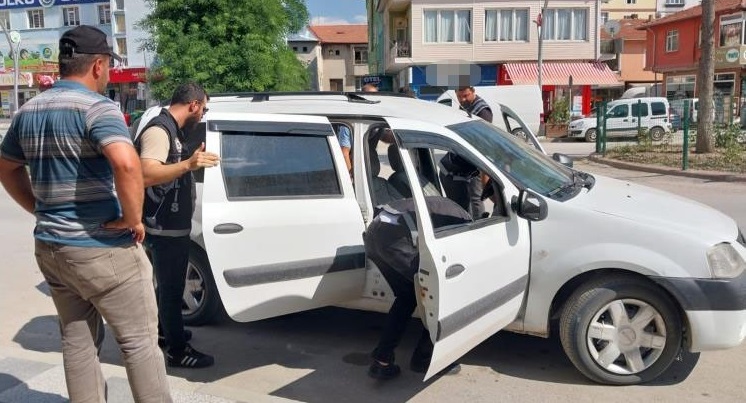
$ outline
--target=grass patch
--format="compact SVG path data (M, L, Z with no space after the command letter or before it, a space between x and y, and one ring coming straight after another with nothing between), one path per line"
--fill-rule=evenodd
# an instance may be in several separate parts
M622 161L652 165L659 165L682 169L683 151L681 146L676 147L669 144L639 144L637 145L625 145L607 149L606 157ZM713 153L705 154L696 154L694 147L690 148L688 169L730 172L737 173L746 173L746 146L742 145L717 148Z

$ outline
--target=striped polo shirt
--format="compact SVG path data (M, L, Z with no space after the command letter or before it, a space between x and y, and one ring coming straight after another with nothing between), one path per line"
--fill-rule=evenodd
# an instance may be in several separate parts
M74 81L60 80L50 89L34 97L22 106L13 120L0 148L0 154L3 158L28 165L33 191L36 199L35 210L36 222L35 237L43 241L83 247L102 247L124 245L134 242L129 231L104 229L101 225L121 217L121 209L114 187L113 170L102 152L103 147L114 142L124 142L132 144L122 113L112 101Z

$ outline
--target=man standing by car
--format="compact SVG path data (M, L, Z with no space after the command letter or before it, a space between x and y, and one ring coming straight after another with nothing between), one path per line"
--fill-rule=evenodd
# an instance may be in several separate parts
M36 218L35 236L35 252L37 263L49 287L59 318L66 383L70 399L74 402L101 402L106 400L106 385L98 358L104 337L103 317L113 330L121 351L133 396L136 402L171 402L162 353L157 346L157 307L153 291L152 269L140 244L144 237L142 221L143 187L141 167L121 112L112 101L101 95L108 85L110 58L120 59L108 47L106 34L94 27L82 25L63 33L59 43L59 68L62 79L53 84L52 88L32 98L18 111L0 148L0 181L14 200Z
M156 278L160 323L168 350L166 360L169 366L196 368L211 366L214 362L213 357L195 350L188 342L192 334L184 329L182 314L182 300L189 257L191 221L194 208L195 188L192 171L217 165L219 159L216 154L204 152L204 142L192 153L184 147L185 139L184 130L195 128L209 108L205 106L209 98L203 88L195 83L186 83L177 87L173 94L169 107L164 109L143 128L141 135L136 138L135 145L140 154L146 192L144 212L146 238L145 243L151 252Z
M474 165L452 153L448 153L440 160L440 178L448 197L455 201L466 210L470 212L474 219L480 219L485 212L481 196L485 178L481 175ZM456 94L461 107L471 115L475 115L492 124L493 114L487 103L480 97L476 95L473 87L468 86L457 89Z

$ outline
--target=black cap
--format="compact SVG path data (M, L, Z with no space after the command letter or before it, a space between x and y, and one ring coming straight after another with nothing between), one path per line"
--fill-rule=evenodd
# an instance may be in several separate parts
M106 54L118 61L122 60L120 56L113 52L112 48L107 44L107 35L102 31L92 26L82 25L65 32L62 36L59 42L59 49L61 57L72 57L75 53L82 54Z

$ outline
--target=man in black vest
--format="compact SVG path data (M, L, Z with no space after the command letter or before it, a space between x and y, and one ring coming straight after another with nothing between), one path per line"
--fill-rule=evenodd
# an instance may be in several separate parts
M393 201L382 207L366 230L364 240L366 256L374 262L392 289L395 296L394 302L390 309L378 344L372 354L373 362L369 368L368 375L374 378L384 380L393 378L399 375L400 367L396 364L394 351L400 342L417 304L414 285L414 277L419 267L419 254L417 244L417 230L414 201L410 198ZM437 229L445 226L470 223L472 219L468 213L452 200L438 196L427 196L425 200L433 227ZM433 347L428 330L424 328L410 361L410 370L423 374L428 369L433 351ZM460 369L459 364L451 364L442 373L456 374Z
M217 165L219 159L216 154L204 152L204 142L194 151L186 149L184 130L194 128L208 109L206 105L209 98L201 86L194 83L186 83L176 88L168 108L164 109L143 128L142 134L135 139L135 146L140 154L146 190L143 217L145 222L146 244L151 253L157 284L160 325L165 337L163 344L168 346L167 365L192 368L207 367L214 363L213 357L199 352L186 343L191 337L191 332L185 330L181 312L190 245L191 220L194 209L195 188L192 171Z
M448 197L455 201L470 213L475 220L481 218L485 212L484 205L480 197L483 189L484 178L473 164L462 158L452 153L448 153L441 159L440 164L441 171L439 176ZM493 123L493 113L487 103L475 93L474 87L467 86L457 89L456 95L462 109L471 115L477 116L488 122Z

